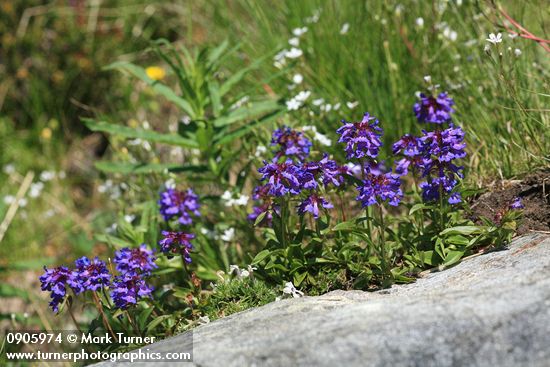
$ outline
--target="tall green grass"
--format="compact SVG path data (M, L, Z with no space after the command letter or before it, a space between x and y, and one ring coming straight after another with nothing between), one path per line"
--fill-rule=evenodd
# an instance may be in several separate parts
M229 37L242 43L243 53L250 61L277 50L292 47L288 43L293 28L307 26L309 31L301 37L300 48L305 53L285 71L289 79L297 71L305 77L300 89L312 90L313 98L322 97L333 105L339 101L343 107L338 111L310 116L306 108L290 115L289 122L296 124L314 124L323 131L333 134L341 118L358 119L365 110L379 118L385 130L385 146L389 154L393 142L406 132L418 132L422 127L415 120L412 111L416 92L425 90L424 76L430 75L434 84L440 84L440 90L448 90L456 102L456 120L468 133L470 177L478 181L491 177L507 178L550 163L550 142L548 53L533 41L521 38L509 38L495 7L501 6L524 27L540 37L547 38L548 18L542 15L550 9L548 2L536 1L526 4L514 1L499 2L493 7L490 2L454 1L295 1L234 0L212 11L208 28L213 39ZM488 33L503 32L503 42L485 52ZM289 96L284 78L269 85L278 95ZM268 62L257 77L266 78L279 71ZM345 101L359 101L359 106L352 111L345 107ZM319 22L307 22L308 18L317 13ZM350 24L347 34L339 33L345 23ZM423 18L423 26L417 24L417 18ZM513 51L517 48L522 52L518 57ZM208 7L195 11L208 12Z

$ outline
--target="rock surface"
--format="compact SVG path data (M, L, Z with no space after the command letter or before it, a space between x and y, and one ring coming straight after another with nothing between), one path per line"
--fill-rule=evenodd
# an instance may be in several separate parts
M318 297L307 297L274 302L263 307L246 311L196 328L193 333L193 365L201 366L461 366L550 366L550 235L533 234L515 240L507 249L471 258L450 269L430 274L414 283L375 293L337 291ZM190 341L190 334L183 334L146 347L150 351L177 351ZM192 365L180 362L173 365Z

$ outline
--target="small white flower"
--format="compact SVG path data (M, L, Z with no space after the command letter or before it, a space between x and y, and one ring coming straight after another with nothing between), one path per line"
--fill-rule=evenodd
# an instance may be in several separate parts
M316 106L320 106L323 102L324 104L324 99L322 98L318 98L320 99L316 99L312 101L312 104Z
M484 51L487 52L491 51L490 50L490 49L489 45L485 45L484 47Z
M257 267L253 267L252 265L248 265L247 269L249 273L253 273L256 269L257 271Z
M221 198L226 201L228 201L232 199L232 195L230 191L226 191L222 194Z
M234 274L238 276L240 275L240 270L239 266L235 265L230 265L229 268L229 274Z
M191 119L190 116L186 115L185 115L181 117L180 122L181 124L185 125L189 125L191 123Z
M118 226L117 223L113 223L111 226L106 228L106 232L109 233L115 233L117 229Z
M485 40L491 43L496 45L497 43L501 43L502 41L502 34L500 33L499 32L496 36L494 33L490 33L489 36L490 37Z
M245 195L241 195L236 199L234 200L234 204L238 206L246 206L249 200L249 196Z
M520 49L516 48L515 50L514 48L514 53L516 57L519 57L522 53L522 51Z
M296 28L292 31L293 35L294 35L298 37L304 34L308 31L308 28L304 26L305 27L298 28Z
M519 35L516 33L509 33L508 36L509 38L514 39Z
M171 178L166 181L165 181L164 185L166 189L175 189L176 185L175 180L174 178Z
M297 37L293 37L288 40L288 42L291 46L298 47L300 42L299 38Z
M225 230L221 236L220 238L224 241L227 242L231 242L235 236L235 230L234 228L230 228L226 230Z
M258 145L256 148L255 155L256 157L260 157L265 153L267 152L267 148L266 147L262 145Z
M327 146L331 146L332 142L328 137L320 133L316 132L314 138L316 140L322 145Z
M330 112L332 110L333 106L330 104L326 104L320 108L322 109L320 110L323 110L327 112Z
M316 9L318 10L315 10L312 16L305 19L306 23L317 23L320 17L321 9Z
M287 295L292 295L293 298L298 298L303 296L305 294L304 293L296 289L292 282L287 282L283 290L283 293Z
M357 107L359 103L358 101L353 101L355 102L348 101L350 102L346 102L346 106L350 109L353 109Z
M301 84L303 80L303 76L300 74L295 74L292 79L293 83L296 84Z
M294 98L299 101L302 102L303 102L308 99L311 94L311 92L309 91L300 91Z
M124 220L128 223L132 223L135 218L135 215L124 215Z
M200 325L206 324L210 323L210 320L208 316L203 316L199 317L198 321Z
M285 57L288 58L292 59L297 58L303 55L303 51L300 49L293 47L290 50L285 53Z
M277 53L274 57L274 61L278 61L279 62L284 61L285 56L288 51L289 50L284 49L283 50Z
M39 181L40 182L38 182L31 184L29 191L29 196L33 198L35 198L39 196L44 187L44 183Z
M431 76L429 75L425 75L427 76L423 76L425 77L423 78L426 83L431 83Z
M10 205L11 204L15 201L15 197L12 195L8 195L6 196L5 196L3 200L6 205Z
M398 17L399 16L402 14L403 8L404 8L402 4L398 4L395 9L395 13Z
M457 38L457 32L453 30L449 27L446 27L443 32L443 35L450 40L454 42Z
M340 103L336 103L333 107L334 110L339 110L339 109L341 105Z
M55 173L52 171L43 171L40 175L40 180L43 181L48 181L52 180L55 176Z
M14 173L15 172L15 168L14 164L8 164L4 166L3 171L5 174L10 175Z
M286 101L286 104L288 111L297 110L301 107L301 103L295 99L290 99L292 100Z
M26 206L28 202L29 201L25 198L21 198L19 201L19 205L21 208L26 207Z
M422 17L418 17L420 18L417 18L415 22L417 26L417 27L422 28L424 25L424 19Z
M246 269L241 269L241 272L240 277L243 278L249 277L250 275L249 271L245 270Z
M344 23L341 28L340 30L340 34L342 35L346 35L344 34L348 33L350 27L349 23Z

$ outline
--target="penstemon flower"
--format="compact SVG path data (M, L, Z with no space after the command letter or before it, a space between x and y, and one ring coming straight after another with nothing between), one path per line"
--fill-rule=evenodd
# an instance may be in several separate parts
M447 92L442 92L437 97L431 96L433 95L427 96L421 92L420 97L420 101L415 104L413 108L416 117L419 122L423 122L439 124L451 121L451 116L454 111L452 107L454 103L453 99L449 97Z
M176 254L181 254L184 258L187 263L191 263L190 251L193 249L193 245L191 244L191 240L195 238L195 234L183 233L185 232L162 231L163 239L159 243L162 252L168 254L168 258Z
M522 200L518 197L516 197L510 205L510 209L524 209L525 207L522 202Z
M139 248L124 248L115 252L115 257L114 261L117 270L122 274L149 274L154 269L158 267L155 263L155 257L152 250L148 250L146 245L142 244Z
M200 206L197 195L190 188L186 191L178 191L174 189L168 189L161 193L159 202L160 208L160 212L166 222L168 221L177 215L179 223L186 225L190 225L192 221L191 215L200 216L199 210Z
M366 174L362 184L358 188L359 194L356 199L361 202L362 206L365 207L380 203L387 201L389 205L396 206L398 205L403 197L401 186L400 176L391 172L385 173L378 171L369 171Z
M319 205L326 209L330 209L334 206L324 198L315 194L311 194L311 195L307 197L304 201L299 204L298 208L298 212L300 215L304 215L308 212L312 214L316 220L319 216Z
M44 268L45 272L39 279L41 283L41 287L42 291L51 291L50 295L51 301L49 304L54 312L58 312L59 305L63 300L66 294L66 286L72 278L72 274L68 267L60 266L55 268L51 269Z
M310 140L305 137L303 133L292 129L284 125L283 127L274 131L272 135L271 146L278 146L278 150L274 153L277 158L282 157L292 158L294 155L300 162L309 156L309 155L312 144Z
M282 163L275 162L275 160L271 163L264 161L264 167L257 170L262 174L261 181L267 180L269 190L268 191L269 195L277 197L285 195L289 193L294 195L299 194L303 186L301 179L304 172L290 160Z
M73 271L71 279L69 279L68 283L77 294L87 290L96 291L102 287L110 285L111 276L106 266L105 262L101 261L97 257L91 260L86 257L80 257L82 258L75 260L76 270Z
M379 150L382 144L381 140L382 130L379 126L379 122L376 118L369 115L369 113L365 113L361 122L347 122L346 120L342 120L343 126L338 129L337 133L341 135L338 141L346 144L345 150L347 154L347 159L369 157L374 158L378 156Z
M127 273L115 278L111 290L111 297L116 307L120 309L125 309L133 305L137 304L138 300L144 297L150 297L154 287L149 286L142 277L141 275L134 273Z

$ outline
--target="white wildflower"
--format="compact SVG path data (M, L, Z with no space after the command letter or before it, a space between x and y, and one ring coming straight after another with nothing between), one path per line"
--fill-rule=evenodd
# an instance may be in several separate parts
M417 26L417 27L422 28L424 25L424 19L422 17L418 17L420 18L417 18L415 22Z
M294 110L298 110L301 106L301 103L295 99L291 99L291 100L286 101L286 105L288 110L290 111Z
M324 104L324 99L322 98L318 98L320 99L316 99L312 101L312 104L316 106L320 106L323 102Z
M200 325L206 324L210 323L210 320L208 316L203 316L199 317L198 321Z
M301 102L303 102L308 99L311 94L311 92L309 91L302 91L299 93L294 98L297 100Z
M508 36L509 38L514 39L519 35L516 33L509 33Z
M55 178L55 173L52 171L43 171L40 175L40 180L43 181L49 181Z
M303 51L302 50L298 48L292 47L289 51L285 52L284 57L292 59L297 58L303 55Z
M124 215L124 220L128 223L132 223L136 217L135 215Z
M299 38L297 37L293 37L288 40L288 42L291 46L298 47L300 42Z
M304 34L308 31L308 28L304 26L304 27L299 28L295 28L292 32L295 36L299 37Z
M292 282L287 282L284 287L283 292L286 295L290 295L294 298L298 298L303 296L305 294L304 293L296 289Z
M457 38L457 32L453 30L449 27L446 27L443 32L443 35L448 39L454 42Z
M338 109L342 106L341 105L340 103L336 103L333 107L334 110L340 110Z
M267 148L263 145L258 145L256 148L255 155L256 157L260 157L267 152Z
M346 101L346 105L349 109L353 109L357 107L359 103L358 101L353 101L355 102L348 101L347 103Z
M489 36L490 37L485 40L491 43L496 45L497 43L501 43L502 41L502 34L500 33L499 32L496 36L494 33L490 33Z
M327 146L331 146L332 142L328 137L323 134L316 132L314 138L316 140L322 145Z
M39 181L30 185L29 194L30 197L35 198L39 196L44 187L44 183Z
M226 230L225 230L221 236L220 239L226 242L230 242L234 239L235 235L235 230L234 228L230 228Z
M19 203L18 203L21 208L26 207L26 206L28 202L29 201L25 198L21 198L19 201Z
M344 23L341 28L340 30L340 34L342 35L346 35L344 34L348 33L350 27L349 23Z
M423 76L425 77L423 78L426 83L431 83L431 76L429 75L425 75L427 76Z
M15 172L15 168L14 164L8 164L3 167L3 172L8 175L10 175L14 173Z
M170 178L166 181L165 181L164 185L166 189L175 189L176 187L175 179L174 178Z
M3 200L6 205L10 205L11 204L15 201L15 197L12 195L8 195L4 197Z
M303 80L303 76L300 74L295 74L292 79L293 83L296 84L301 84Z
M522 52L519 48L515 48L514 51L515 56L518 57L522 54Z

